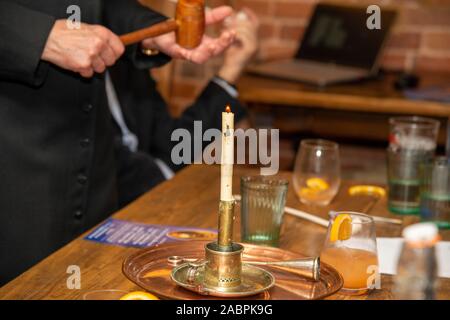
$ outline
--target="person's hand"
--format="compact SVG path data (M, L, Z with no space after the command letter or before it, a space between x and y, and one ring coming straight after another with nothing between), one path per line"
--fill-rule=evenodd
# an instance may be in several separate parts
M54 64L64 69L76 72L85 77L92 77L94 72L101 73L105 71L106 67L112 66L123 53L125 49L118 36L105 27L97 25L91 25L82 23L80 29L71 29L67 27L65 18L56 21L47 40L41 59Z
M258 35L259 25L259 21L257 17L250 9L245 8L225 22L232 26L236 31L236 41L225 52L223 64L217 75L233 85L239 77L245 67L258 50L259 46Z
M220 54L233 43L235 35L235 30L223 30L218 38L214 38L204 35L201 44L197 47L193 49L185 49L176 44L175 34L173 33L166 34L158 37L146 39L141 44L143 48L156 49L174 58L184 59L198 64L202 64L212 57L216 56ZM222 6L210 10L205 13L205 22L206 26L218 23L222 21L233 13L233 9L228 6Z

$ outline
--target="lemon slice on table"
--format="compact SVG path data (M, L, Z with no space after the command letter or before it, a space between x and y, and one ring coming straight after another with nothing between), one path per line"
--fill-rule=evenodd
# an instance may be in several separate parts
M351 196L364 195L369 195L382 197L386 196L386 191L384 188L376 186L368 185L357 185L349 188L348 191Z
M160 300L156 296L147 292L139 291L136 291L126 294L119 299L121 300Z
M316 177L311 178L307 179L306 184L309 189L316 191L324 191L328 189L329 189L329 185L324 179Z
M338 240L347 240L351 237L352 231L352 219L350 215L348 214L339 214L335 219L331 227L330 234L330 242L334 242Z

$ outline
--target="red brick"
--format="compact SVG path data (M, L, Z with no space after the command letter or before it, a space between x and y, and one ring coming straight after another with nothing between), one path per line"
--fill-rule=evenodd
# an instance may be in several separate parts
M417 49L420 45L421 38L421 34L420 33L410 32L396 32L391 34L389 38L387 43L387 47L392 48L413 49Z
M250 9L259 15L268 15L269 13L269 2L271 1L259 0L237 0L235 1L234 2L234 8L238 10L244 7L246 7Z
M422 0L422 4L425 5L434 6L438 5L439 6L450 6L450 1L448 0Z
M259 36L260 40L262 40L277 36L278 26L273 23L261 23L260 25L259 32Z
M444 73L450 72L450 56L444 57L419 56L417 60L417 70L420 71L441 72L446 72Z
M280 33L282 39L284 39L300 41L303 36L305 29L303 26L282 26Z
M412 9L408 8L401 11L400 17L398 22L402 24L411 25L417 25L421 27L430 26L450 26L450 7L430 6L432 7L420 7Z
M225 0L207 0L206 3L207 6L213 8L219 6L225 5L229 5L229 1Z
M293 42L281 43L262 43L259 52L257 59L260 61L264 61L280 59L288 58L293 56L297 50L298 46L298 42L291 41Z
M340 3L357 3L362 5L375 4L392 4L398 7L400 15L394 32L388 41L387 48L382 57L381 62L383 67L390 70L399 70L405 68L407 55L420 50L421 54L417 61L417 66L421 71L450 70L450 0L341 0ZM232 5L237 9L244 7L250 8L259 16L261 23L259 35L261 42L261 49L258 55L259 60L269 60L290 57L296 53L298 42L315 5L320 0L209 0L205 3L212 7L225 4ZM180 111L194 98L196 93L200 90L199 83L203 84L219 65L216 61L201 66L177 61L174 71L175 84L171 101L174 101L175 109ZM220 27L210 28L209 34L213 35L218 34ZM157 3L161 0L144 0L151 3Z
M394 71L399 71L404 69L406 61L406 52L393 52L385 51L382 55L380 62L381 67L387 70Z
M426 33L424 37L424 40L423 47L428 49L445 50L450 50L450 29L449 32L438 32ZM450 53L449 51L449 55L450 57Z
M301 3L298 1L276 1L275 6L274 13L276 17L289 18L308 19L311 15L314 7L312 3Z

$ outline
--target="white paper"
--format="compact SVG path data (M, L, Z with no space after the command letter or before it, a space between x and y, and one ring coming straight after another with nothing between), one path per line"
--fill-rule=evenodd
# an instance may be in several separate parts
M403 242L402 238L381 238L377 238L377 245L379 265L379 269L381 273L395 275L396 273L398 259L402 248ZM436 244L436 255L438 270L438 276L441 277L450 278L450 241L441 241Z

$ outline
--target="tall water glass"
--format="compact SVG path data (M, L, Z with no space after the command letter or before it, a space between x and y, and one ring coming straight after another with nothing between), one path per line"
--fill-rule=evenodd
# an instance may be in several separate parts
M278 179L265 176L249 176L241 178L241 237L243 242L272 246L278 246L279 242L280 232L288 187L288 181L283 179Z
M433 157L435 152L439 127L439 123L437 120L421 117L395 117L390 119L390 127L389 146L387 152L387 167L389 191L388 202L389 209L394 213L403 214L419 214L420 192L420 166Z
M449 229L450 227L450 159L446 157L437 157L433 160L423 165L421 185L421 196L420 209L422 220L433 222L441 229Z

